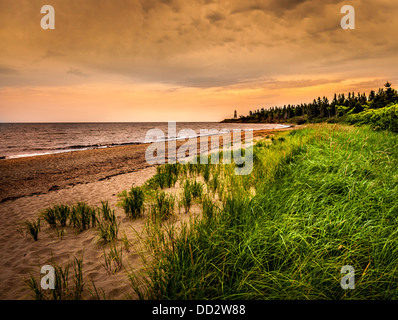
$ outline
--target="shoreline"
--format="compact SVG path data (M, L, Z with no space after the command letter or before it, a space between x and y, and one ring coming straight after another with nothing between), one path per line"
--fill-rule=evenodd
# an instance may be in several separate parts
M14 200L22 197L42 194L70 187L79 184L84 184L92 182L106 180L114 176L134 172L149 167L154 166L147 163L145 159L145 151L150 144L138 144L118 146L107 148L101 148L44 155L38 156L7 159L0 161L0 203ZM253 130L253 138L269 134L279 131L292 130L294 126L275 129ZM187 142L186 140L176 140L176 148ZM196 138L198 147L200 138ZM218 139L222 139L224 135L220 135Z
M0 156L0 160L7 160L24 158L37 157L49 155L67 153L83 151L101 149L113 148L118 147L140 145L147 145L152 143L157 142L179 141L189 139L197 139L203 137L210 137L216 135L220 135L219 133L215 134L208 133L203 135L199 134L193 137L167 138L162 140L158 140L153 142L136 142L113 143L106 145L98 145L76 146L71 146L60 149L54 149L46 151L42 153L20 154L4 156ZM295 126L293 125L275 124L283 127L278 128L266 129L252 129L253 133L257 131L270 130L279 130ZM242 132L246 131L251 129L241 129ZM233 128L231 132L235 131Z

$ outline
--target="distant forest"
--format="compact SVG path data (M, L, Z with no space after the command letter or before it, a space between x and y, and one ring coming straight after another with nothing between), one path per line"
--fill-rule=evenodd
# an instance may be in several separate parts
M248 116L241 116L238 118L235 110L234 118L222 120L225 122L241 122L290 123L302 124L307 122L312 123L325 121L330 122L337 122L349 115L356 114L371 109L379 109L398 102L398 95L397 91L391 87L391 83L388 82L376 92L373 89L368 96L364 93L357 93L351 92L347 95L343 94L335 94L332 102L326 97L314 99L312 103L307 103L296 105L275 106L268 109L264 108L250 111Z

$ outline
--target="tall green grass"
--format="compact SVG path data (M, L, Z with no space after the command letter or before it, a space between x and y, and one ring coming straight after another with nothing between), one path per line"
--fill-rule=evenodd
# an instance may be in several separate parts
M194 180L186 179L185 182L182 187L181 196L181 202L185 209L185 213L189 212L190 209L193 204L194 201L196 200L200 201L202 197L204 188L204 184L199 181L198 182L195 177L195 179Z
M70 219L70 223L75 229L76 227L77 232L81 232L90 228L91 227L95 227L98 221L97 212L96 208L92 207L87 204L83 202L79 202L71 208Z
M65 227L68 219L69 218L71 214L71 210L69 206L61 204L62 205L55 205L52 207L47 208L43 210L40 214L41 218L42 218L47 222L50 227L55 228L58 226Z
M182 203L185 209L185 213L189 212L193 202L193 199L191 190L191 186L189 180L186 180L182 190Z
M156 193L155 199L153 203L152 202L150 211L151 215L151 218L155 221L162 222L168 219L173 215L175 206L175 198L174 196L163 191Z
M119 230L120 223L117 220L116 216L115 211L111 209L107 201L102 201L101 206L98 210L98 214L99 220L98 219L99 242L106 244L116 239L117 239Z
M39 214L39 219L43 219L51 228L56 230L58 238L62 239L65 233L65 228L68 224L74 228L77 233L93 228L98 227L100 240L106 243L117 238L119 224L117 221L115 213L110 207L107 201L101 201L101 206L97 207L91 206L83 202L78 202L74 205L70 206L65 204L55 205L42 210Z
M217 204L214 203L211 197L207 194L205 194L202 199L202 210L203 218L206 219L211 219L217 215L215 214L218 214L219 209Z
M197 220L189 228L185 227L170 241L161 228L152 228L152 236L158 240L156 257L148 271L145 282L138 287L136 277L133 286L141 298L158 299L398 299L398 205L396 200L398 192L398 140L396 134L338 125L315 125L303 130L280 134L284 139L274 139L273 144L264 143L254 147L254 169L250 176L233 176L233 165L224 165L222 172L226 188L220 210L215 213L210 210L209 198L202 202L204 215L209 218ZM355 289L343 290L339 284L343 275L339 272L344 265L352 265L355 270ZM255 188L255 195L250 191Z
M110 221L104 220L99 222L98 227L98 241L103 244L105 244L109 243L118 238L119 229L120 223L119 224L116 220L114 221Z
M179 162L174 164L166 164L156 167L157 173L151 178L146 182L146 187L153 190L159 189L169 188L175 186L176 183L181 170L182 165Z
M125 190L118 195L119 199L117 206L122 207L127 215L131 219L136 219L142 216L145 209L144 205L145 197L145 193L141 187L132 187L129 192Z

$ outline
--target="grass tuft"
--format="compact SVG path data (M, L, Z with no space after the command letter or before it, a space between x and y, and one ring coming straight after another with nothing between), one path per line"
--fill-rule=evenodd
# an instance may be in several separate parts
M171 217L174 212L175 202L175 198L174 196L163 191L156 193L155 200L151 206L151 216L152 220L159 222L162 222L166 220Z
M122 262L122 246L119 250L114 243L114 245L110 248L110 250L107 254L104 249L103 257L104 255L104 264L103 264L105 268L110 274L114 274L121 270L123 265Z
M39 240L38 239L38 234L40 230L40 218L35 221L25 221L25 224L28 234L30 234L34 240L35 241Z
M141 187L132 187L128 193L126 190L119 194L118 196L120 199L116 205L123 208L127 216L131 219L136 219L140 217L144 211L144 206L145 194Z
M95 227L98 219L97 214L97 210L93 207L90 206L83 202L79 202L71 208L71 212L70 223L75 229L76 227L77 232L81 232L90 228L91 224L91 227Z

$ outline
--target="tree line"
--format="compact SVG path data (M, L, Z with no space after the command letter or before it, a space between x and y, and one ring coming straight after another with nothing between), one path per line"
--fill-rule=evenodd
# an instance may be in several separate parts
M294 105L289 104L281 106L275 106L268 109L264 108L250 111L248 116L244 116L236 117L236 110L234 114L234 119L228 119L223 121L250 122L264 122L271 123L290 122L299 124L307 122L332 121L336 119L347 115L359 113L368 109L379 109L394 103L398 103L398 91L392 88L391 83L387 82L383 88L379 88L377 92L372 89L368 96L364 93L357 93L351 92L347 95L343 94L334 94L333 100L329 101L327 97L314 99L312 103L305 103Z

